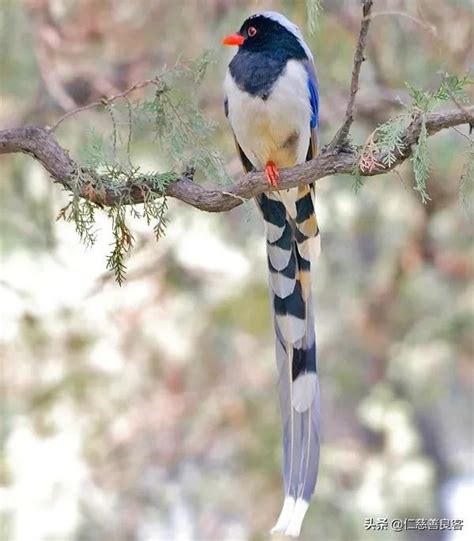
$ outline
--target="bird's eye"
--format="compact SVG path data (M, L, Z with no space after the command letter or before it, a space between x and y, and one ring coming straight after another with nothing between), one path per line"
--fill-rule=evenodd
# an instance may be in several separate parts
M249 37L254 37L257 33L257 29L255 27L251 26L250 25L247 32Z

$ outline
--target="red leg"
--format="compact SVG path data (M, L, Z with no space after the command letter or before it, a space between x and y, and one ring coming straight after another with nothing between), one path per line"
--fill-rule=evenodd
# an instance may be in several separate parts
M265 168L265 173L267 180L271 186L276 187L278 187L279 177L279 172L277 166L272 161L268 161Z

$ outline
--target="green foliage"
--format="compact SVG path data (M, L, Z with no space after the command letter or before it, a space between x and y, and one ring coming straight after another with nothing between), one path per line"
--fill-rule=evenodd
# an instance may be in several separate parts
M143 211L143 216L149 226L153 221L154 223L153 230L157 241L165 234L166 223L167 225L166 213L168 206L166 196L159 199L155 196L154 191L149 190L144 194ZM174 177L172 176L165 180L165 175L161 175L160 182L165 182L162 189L164 189L166 185L174 180Z
M444 73L443 80L436 94L437 99L446 101L453 98L453 96L464 103L469 103L469 98L465 88L468 86L474 84L474 79L467 74L466 74L461 78L455 74Z
M58 218L74 223L76 231L82 243L88 247L90 247L94 244L96 239L95 222L95 206L87 200L82 198L77 194L73 194L70 201L59 213Z
M190 73L192 74L194 81L196 85L200 85L203 81L207 72L207 70L210 64L214 63L213 51L210 49L205 49L201 55L191 62L190 69Z
M131 102L126 95L119 100L104 101L104 107L110 118L111 132L107 138L93 129L88 133L80 150L80 166L70 203L61 211L59 217L74 223L81 241L89 246L94 243L96 236L94 227L96 210L100 209L104 193L120 193L119 201L106 212L111 220L114 243L107 261L107 268L113 271L117 282L122 285L126 272L125 257L132 247L134 239L127 224L127 215L144 218L153 228L157 240L165 234L167 203L165 193L167 185L177 179L184 170L193 170L218 183L226 183L230 181L221 155L212 145L215 129L214 123L205 117L198 105L196 88L204 79L207 68L212 61L211 51L205 51L198 59L185 63L179 61L172 67L161 72L149 84L154 90L153 96L141 101ZM131 153L134 135L140 130L150 132L173 171L165 172L143 172L139 166L133 164ZM137 206L130 197L137 189L142 191L143 203Z
M126 271L126 266L124 262L125 254L132 248L134 239L126 223L126 210L123 204L115 207L111 207L107 213L112 223L112 230L114 238L113 248L107 259L107 269L113 271L118 284L122 285L125 279Z
M307 18L308 29L311 34L314 34L317 28L318 22L319 17L322 10L321 0L306 0Z
M383 150L384 148L384 154L382 160L383 164L390 167L394 164L397 158L403 150L404 146L403 137L404 132L408 124L408 120L407 115L402 114L389 120L378 128L378 143Z
M417 144L415 146L411 160L413 167L414 176L416 185L414 189L419 192L423 203L427 203L430 199L426 189L426 184L429 177L429 174L431 163L427 141L428 137L424 115L422 118L422 123L420 133Z
M454 100L457 102L467 102L468 98L465 89L466 86L473 84L474 81L467 75L460 77L454 74L444 73L439 87L433 91L426 91L415 87L406 83L413 101L412 105L408 109L409 115L420 114L422 123L419 138L413 150L413 154L411 159L416 185L414 189L419 191L423 204L430 200L429 196L426 189L426 185L429 175L431 163L427 141L428 137L425 120L425 114L434 111L443 101Z
M86 142L80 149L80 160L83 165L88 168L97 168L102 165L107 163L113 158L110 154L110 149L104 140L103 136L93 129L87 134Z
M195 64L190 68L174 70L165 75L157 88L153 98L138 105L136 113L147 121L151 121L153 130L164 154L174 169L182 170L192 168L202 172L209 179L219 183L228 183L230 179L227 174L224 162L219 152L213 148L212 139L216 126L211 120L207 119L197 105L195 96L189 94L189 78L197 84L202 81L206 57L202 61Z
M434 111L441 101L448 101L453 98L467 104L469 100L465 89L467 85L472 85L474 82L467 74L462 77L454 74L444 73L442 77L442 81L437 89L433 91L428 91L417 88L407 82L405 83L408 89L413 101L411 108L425 113Z
M355 165L351 173L352 179L353 180L352 184L352 188L356 194L361 190L364 184L364 177L359 166L360 162L362 149L359 149L359 156L356 160Z
M363 183L355 175L360 175L360 171L370 171L377 166L392 167L405 150L404 133L409 124L418 116L421 121L420 137L413 147L411 161L413 168L415 183L414 189L419 192L423 203L430 200L426 186L429 176L431 162L428 145L428 133L426 127L426 114L434 111L443 101L455 100L458 104L468 102L467 94L465 88L474 82L468 75L461 77L452 74L444 73L439 87L433 91L428 91L415 87L409 83L405 83L412 99L412 103L405 106L405 111L397 116L378 126L369 138L362 151L354 172L354 187L357 191Z

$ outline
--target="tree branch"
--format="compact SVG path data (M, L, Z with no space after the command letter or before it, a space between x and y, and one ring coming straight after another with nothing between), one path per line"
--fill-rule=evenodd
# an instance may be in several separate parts
M0 154L15 153L29 154L43 165L55 182L59 183L66 189L100 206L115 206L121 204L136 204L144 202L150 192L175 198L203 211L214 212L228 211L263 192L271 190L262 172L254 172L244 175L233 185L224 189L210 189L197 184L186 173L167 185L162 194L149 176L134 178L119 184L93 170L82 167L71 158L67 150L60 146L53 132L64 120L77 113L124 98L131 92L152 84L159 88L160 80L156 78L141 82L114 96L67 112L56 123L52 129L30 126L0 131ZM363 14L353 65L349 99L343 124L327 147L312 161L281 171L278 189L282 190L310 183L332 174L350 174L358 171L363 177L386 173L411 156L413 144L417 142L422 125L421 118L415 117L405 131L401 148L390 166L384 166L384 154L373 156L371 169L367 171L360 170L357 151L345 144L353 121L354 107L370 22L373 0L362 0ZM474 106L464 107L455 110L424 115L428 135L432 135L443 129L465 124L474 124Z
M116 185L92 170L81 168L69 155L68 151L59 145L52 131L43 128L30 126L0 131L0 154L17 153L28 154L41 163L55 181L64 186L67 190L77 192L78 188L82 197L102 206L141 203L150 191L156 191L151 180L146 178L135 180L131 183ZM262 172L253 172L243 176L231 187L224 189L209 189L197 184L184 175L169 184L164 192L167 196L175 198L203 211L216 212L227 211L239 205L244 201L271 189ZM326 176L338 173L352 174L358 167L358 157L355 151L334 150L326 149L316 159L294 167L281 170L279 189L285 189L313 182ZM474 105L465 108L424 115L429 136L444 129L464 124L474 123ZM386 173L408 158L413 144L417 142L421 127L421 118L415 118L406 129L403 139L404 145L396 160L390 167L376 166L370 171L360 172L364 177ZM383 156L375 156L375 162L379 164L383 163ZM78 184L79 173L81 180Z
M345 144L349 133L350 128L354 119L354 108L356 95L359 89L359 76L362 63L365 59L364 52L366 46L369 27L371 19L371 12L373 4L373 0L362 0L363 10L363 15L357 44L354 55L350 89L350 94L346 110L345 118L343 124L334 137L329 146L330 149L335 149Z

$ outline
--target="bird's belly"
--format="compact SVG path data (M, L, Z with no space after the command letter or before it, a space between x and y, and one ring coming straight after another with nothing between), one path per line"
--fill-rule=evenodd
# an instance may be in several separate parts
M307 150L309 141L309 122L302 125L294 121L294 117L277 114L278 109L274 103L270 104L260 98L256 98L249 96L249 100L244 98L240 109L243 113L238 120L232 123L237 141L256 168L262 169L268 161L272 161L279 167L290 167L301 161L301 141Z
M286 75L277 82L266 100L257 96L253 96L238 88L231 79L226 80L226 90L229 108L229 119L238 142L245 154L257 169L263 169L268 161L274 162L277 167L290 167L305 160L310 138L310 127L311 109L308 96L307 83L307 77L303 67L298 64L293 65L289 62Z
M279 167L290 167L296 164L298 160L298 145L300 141L300 128L291 122L284 122L280 119L276 119L271 111L260 111L253 115L249 115L247 123L245 123L237 136L238 140L243 142L245 147L244 152L248 151L252 156L252 161L258 162L258 167L261 168L269 161L273 162Z

